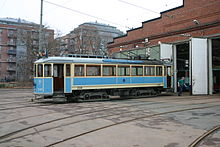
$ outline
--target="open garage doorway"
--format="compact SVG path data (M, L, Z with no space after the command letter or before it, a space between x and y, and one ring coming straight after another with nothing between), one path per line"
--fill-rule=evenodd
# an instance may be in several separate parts
M213 77L213 93L220 93L220 38L216 39L212 39L212 61Z
M185 77L185 82L187 86L186 88L185 86L184 92L190 92L190 86L189 82L190 84L189 77L189 49L190 51L189 46L189 42L184 42L186 43L178 44L176 46L176 71L177 69L176 79L177 81L182 78L180 77ZM177 88L177 84L176 82L176 86Z

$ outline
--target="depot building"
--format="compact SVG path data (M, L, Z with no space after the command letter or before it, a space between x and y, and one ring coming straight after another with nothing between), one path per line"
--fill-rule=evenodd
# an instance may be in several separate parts
M184 0L183 5L167 11L161 12L161 16L157 18L143 22L141 27L127 31L126 35L114 38L113 42L108 44L108 52L113 56L119 58L126 58L127 56L144 55L148 55L150 59L157 59L169 62L173 65L172 74L172 86L177 93L177 82L181 77L185 77L187 82L191 87L191 91L193 95L202 94L211 94L220 92L220 8L220 1L212 0Z

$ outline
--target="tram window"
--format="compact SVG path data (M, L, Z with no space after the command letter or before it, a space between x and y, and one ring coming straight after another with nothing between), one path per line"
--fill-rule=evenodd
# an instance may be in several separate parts
M130 67L128 66L118 66L118 76L129 76L130 74Z
M38 77L43 77L43 65L42 64L38 64L37 68L38 68L37 78Z
M66 64L66 76L71 76L71 68L70 64Z
M151 66L146 66L145 69L145 75L148 76L154 76L155 74L155 67Z
M109 66L103 66L103 76L115 76L116 74L116 66L112 66L108 65Z
M76 76L84 76L84 65L75 65L74 74Z
M156 76L162 76L162 67L161 66L157 66L156 69Z
M38 76L36 75L36 71L37 65L34 65L34 77Z
M143 67L141 66L132 66L132 76L142 76L143 74Z
M167 76L167 67L164 67L164 76Z
M101 76L101 66L99 65L87 65L86 68L86 76Z
M44 67L44 77L51 77L51 64L45 64Z
M167 75L170 76L171 76L171 67L169 67L171 66L167 67Z

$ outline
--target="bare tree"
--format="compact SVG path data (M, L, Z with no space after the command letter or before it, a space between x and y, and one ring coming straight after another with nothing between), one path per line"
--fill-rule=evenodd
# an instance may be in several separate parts
M79 54L89 54L96 55L100 54L101 39L99 34L95 27L88 28L80 27L79 27L69 34L70 45L69 50L70 53Z
M39 33L37 29L27 29L26 27L22 27L17 30L17 63L16 67L17 75L17 81L25 82L31 80L33 75L33 63L43 54L39 52L38 48L38 44L39 42L38 37ZM47 54L52 56L58 54L56 48L56 43L53 36L53 31L44 31L44 39L43 45L45 53L47 52Z

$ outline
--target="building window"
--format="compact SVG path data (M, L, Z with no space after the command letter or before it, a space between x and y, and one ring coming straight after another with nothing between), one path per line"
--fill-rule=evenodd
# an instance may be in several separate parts
M113 66L109 65L103 65L103 76L116 76L116 66L115 66L111 65Z
M143 67L141 66L132 66L132 76L143 76Z
M74 75L77 76L84 76L84 65L75 65Z
M155 67L153 66L146 66L145 69L145 76L155 76Z
M45 64L44 67L44 77L51 77L51 64Z
M86 68L86 76L101 76L101 66L99 65L87 65Z
M128 66L118 66L118 76L130 76L130 67Z

